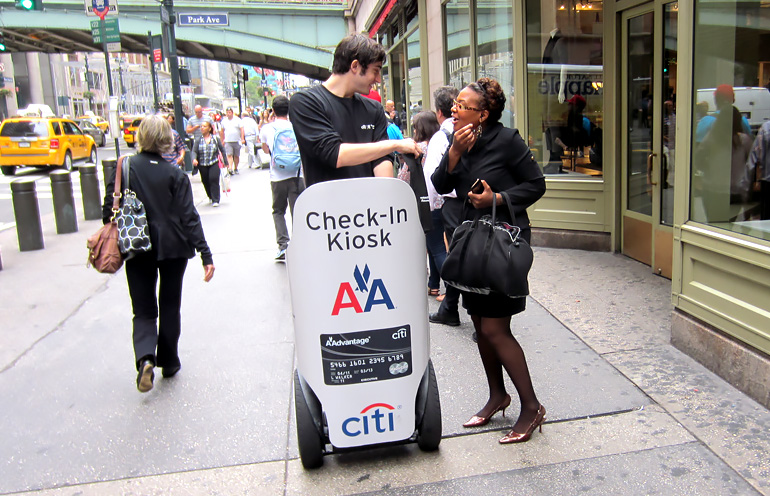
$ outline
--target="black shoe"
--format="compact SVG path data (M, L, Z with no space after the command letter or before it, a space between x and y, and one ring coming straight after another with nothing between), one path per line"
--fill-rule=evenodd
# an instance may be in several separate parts
M163 367L162 370L162 377L165 378L170 378L174 376L181 369L181 365L176 365L178 366L167 367Z
M439 312L429 314L429 321L432 323L436 323L451 326L460 326L461 322L460 323L459 315L452 315Z
M137 379L137 387L140 392L149 392L153 388L154 374L153 367L154 369L154 364L149 358L141 361L139 368Z

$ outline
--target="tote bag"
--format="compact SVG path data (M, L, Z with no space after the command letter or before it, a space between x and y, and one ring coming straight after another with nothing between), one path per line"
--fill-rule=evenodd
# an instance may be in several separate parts
M531 247L521 236L521 229L515 225L515 216L507 193L501 193L507 205L513 225L497 220L497 206L493 203L491 216L487 215L471 220L467 220L458 226L454 232L447 257L441 269L441 275L446 283L463 291L485 294L498 293L513 298L529 295L527 277L533 261L533 253Z

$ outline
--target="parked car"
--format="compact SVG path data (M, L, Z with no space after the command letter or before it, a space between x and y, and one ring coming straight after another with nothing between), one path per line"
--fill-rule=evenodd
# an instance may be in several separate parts
M124 124L123 133L123 137L128 147L134 148L136 144L136 132L144 117L136 117L127 125Z
M100 128L95 125L88 119L75 119L76 124L80 127L83 132L91 136L99 147L104 147L106 143L106 139L105 132Z
M14 175L17 167L25 166L40 167L60 167L71 172L75 161L84 159L97 164L97 149L94 139L82 131L73 120L53 118L17 117L4 120L0 126L0 167L3 175Z
M88 120L97 127L102 130L105 134L109 133L109 122L100 116L95 115L92 113L87 113L86 115L82 115L75 118L76 122L84 119Z

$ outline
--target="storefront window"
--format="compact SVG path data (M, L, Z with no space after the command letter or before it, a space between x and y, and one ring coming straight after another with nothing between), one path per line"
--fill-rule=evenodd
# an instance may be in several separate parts
M567 177L601 177L603 173L602 137L603 131L603 2L584 0L526 0L527 20L528 114L529 144L546 175L557 174Z
M460 89L473 81L470 56L470 23L469 0L451 0L445 5L447 62L448 68L448 84Z
M476 14L477 36L477 49L479 77L489 77L498 81L505 92L507 98L506 107L500 121L507 127L515 127L513 108L514 89L513 84L513 58L512 47L513 31L512 4L510 0L490 0L490 1L478 4Z
M767 48L770 41L770 10L763 0L712 2L700 0L695 3L696 14L693 77L693 120L691 186L691 220L765 239L770 241L770 53Z
M420 63L420 45L419 28L407 37L408 67L408 78L409 114L405 120L404 126L411 122L411 117L422 110L423 105L422 84L422 75ZM430 103L426 106L430 109Z

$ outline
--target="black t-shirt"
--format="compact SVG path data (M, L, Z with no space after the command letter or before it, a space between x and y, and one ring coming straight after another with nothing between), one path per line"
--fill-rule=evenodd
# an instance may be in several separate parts
M387 140L387 123L382 104L357 94L350 98L340 98L333 94L321 84L308 90L297 93L291 99L289 115L295 132L303 165L305 181L307 186L320 182L339 179L366 177L373 177L373 168L389 156L359 165L336 168L340 144L345 143L366 143Z

